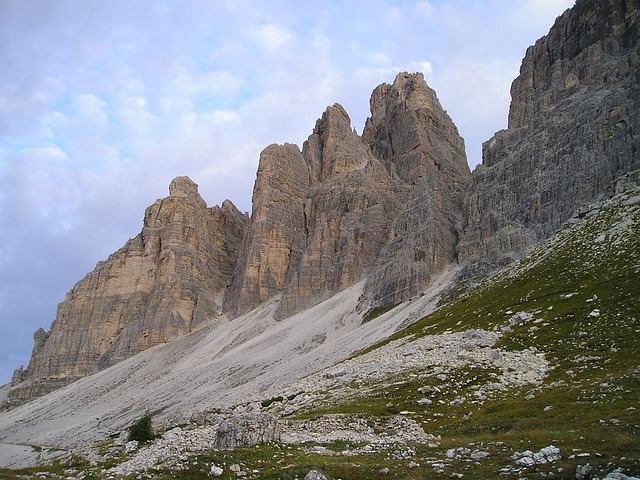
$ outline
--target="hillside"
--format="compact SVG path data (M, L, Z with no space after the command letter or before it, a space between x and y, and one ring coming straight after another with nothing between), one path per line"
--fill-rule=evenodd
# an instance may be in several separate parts
M249 215L240 213L230 201L209 208L190 177L176 177L169 186L169 195L146 208L142 231L77 283L61 304L49 331L37 330L29 367L17 369L11 384L0 388L0 467L25 470L0 472L9 478L202 478L303 478L312 467L330 478L512 478L626 478L623 474L640 475L638 394L640 389L640 306L640 107L639 0L578 0L525 55L519 76L513 81L509 126L484 144L483 164L470 173L458 129L420 73L399 73L391 84L376 86L370 98L371 115L359 136L341 104L328 106L303 145L270 145L261 152ZM158 438L144 445L127 441L130 427L150 419Z
M296 322L256 322L267 317L272 306L227 326L228 338L219 338L220 331L200 332L142 354L27 405L6 424L3 451L9 450L6 442L78 448L103 438L95 449L83 449L93 466L68 458L66 467L37 467L37 471L70 471L105 478L122 473L133 477L146 468L157 478L199 478L214 465L239 465L248 478L294 478L313 467L333 478L382 478L384 468L396 479L462 475L466 478L490 478L504 474L527 478L573 478L577 468L588 464L599 479L617 468L629 475L640 475L637 397L640 393L640 362L634 354L640 347L639 267L640 263L640 191L637 173L617 183L621 193L578 214L567 227L510 268L460 297L450 290L449 299L438 311L422 316L434 305L429 296L403 305L364 323L356 311L358 291L349 291L309 312L319 330L304 332L294 330ZM134 454L123 452L126 429L142 412L159 410L154 423L164 437ZM245 421L235 424L239 447L234 450L211 449L227 436L221 425L235 418ZM242 448L240 442L271 432L265 445ZM358 347L377 338L382 342L344 358L347 344ZM237 355L244 355L249 348L253 365L238 369ZM30 429L44 417L49 427L33 439ZM225 345L227 352L213 361L211 352ZM189 416L209 402L208 414ZM80 411L69 411L69 402L84 406ZM221 478L237 478L227 467ZM406 322L413 325L391 333Z

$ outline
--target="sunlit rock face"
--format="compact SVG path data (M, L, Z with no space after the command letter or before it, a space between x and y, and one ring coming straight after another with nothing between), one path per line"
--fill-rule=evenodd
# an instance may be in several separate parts
M155 345L171 341L215 320L222 313L222 296L233 271L248 221L229 201L209 209L198 193L197 185L186 177L179 177L170 182L170 195L147 208L142 231L75 285L58 308L57 316L49 332L36 331L34 349L29 366L22 376L23 382L15 386L9 400L14 403L42 394L111 365Z
M481 272L506 263L554 232L581 206L611 193L607 190L614 180L630 171L640 168L640 152L638 148L640 136L640 65L638 57L638 9L625 2L614 0L583 0L558 18L548 34L527 50L519 75L512 85L508 129L498 133L483 146L483 164L473 172L473 181L465 200L466 226L459 248L460 260L468 264L469 272Z

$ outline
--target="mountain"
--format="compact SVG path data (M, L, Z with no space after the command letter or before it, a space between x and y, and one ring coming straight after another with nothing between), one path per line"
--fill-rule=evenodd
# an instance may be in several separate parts
M483 145L483 163L474 171L472 184L465 196L465 228L458 248L461 262L466 264L470 273L481 274L521 256L526 250L558 230L576 209L611 194L610 187L613 181L628 172L640 168L639 138L640 102L640 73L638 51L638 1L579 1L559 18L548 34L527 50L518 76L512 85L508 129L500 132Z
M157 201L145 211L143 231L78 283L61 303L50 331L37 330L30 366L16 372L5 406L14 406L47 393L156 345L172 341L222 317L235 318L278 296L279 304L274 317L282 320L366 279L359 309L393 306L423 291L456 261L456 248L463 211L463 193L471 178L461 136L421 74L401 73L391 85L382 85L372 93L371 112L362 137L354 132L344 108L336 104L326 110L301 150L292 144L268 146L261 154L252 200L253 206L250 219L239 213L230 201L208 209L197 190L197 185L185 176L172 180L168 197Z
M216 320L221 314L222 304L221 297L234 269L249 220L228 201L219 206L208 208L198 193L196 184L186 177L178 177L171 182L168 197L157 201L145 211L143 228L140 234L128 242L76 285L59 306L56 318L49 333L40 328L34 335L35 345L27 371L14 373L13 386L7 404L14 405L47 393L114 364L153 346L174 340Z
M564 451L566 467L576 471L592 436L599 439L603 465L637 466L633 401L638 392L636 363L637 305L639 142L638 0L578 0L525 55L520 74L513 84L508 128L484 144L483 164L470 174L458 131L421 74L403 73L373 91L363 135L357 135L343 106L329 106L302 147L288 144L268 146L260 155L251 216L242 215L229 201L209 209L190 179L180 176L171 183L168 196L146 209L143 231L76 285L59 308L50 332L38 330L31 362L0 394L13 409L0 414L1 461L8 466L23 465L35 456L28 445L46 446L40 460L71 450L92 458L97 451L85 447L99 442L122 462L122 432L145 412L155 412L156 428L187 427L161 440L170 447L197 433L196 449L283 439L289 443L352 440L354 452L359 443L384 444L384 432L394 439L372 459L391 458L408 478L414 478L403 461L419 456L426 463L431 448L454 462L499 458L485 468L489 477L498 475L497 465L521 476L537 465L554 466ZM537 446L529 455L514 449L521 439ZM111 475L133 474L143 467L124 466ZM407 443L421 451L401 454L398 445ZM575 416L576 408L587 413L585 423ZM339 474L334 475L358 479L356 472ZM151 454L143 449L131 462ZM523 461L512 469L511 455ZM357 416L345 425L344 414ZM303 431L317 432L314 441Z

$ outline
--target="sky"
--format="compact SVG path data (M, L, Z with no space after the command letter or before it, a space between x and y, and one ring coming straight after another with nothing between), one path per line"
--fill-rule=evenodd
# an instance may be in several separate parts
M229 199L242 211L251 212L251 195L261 149L273 143L295 143L301 147L326 107L337 102L344 106L359 134L369 113L369 96L380 83L392 83L398 72L422 72L465 139L470 168L481 162L481 144L507 125L510 84L517 75L526 49L547 32L557 17L573 5L574 0L307 0L0 0L0 385L9 382L14 368L28 364L33 344L33 332L40 327L49 330L58 306L73 285L140 231L145 207L168 194L169 181L180 174L194 179L209 207Z

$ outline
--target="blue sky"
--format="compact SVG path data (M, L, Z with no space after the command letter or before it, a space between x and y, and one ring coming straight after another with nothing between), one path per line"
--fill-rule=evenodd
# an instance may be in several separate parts
M269 144L289 142L301 145L326 107L338 101L346 108L358 133L362 131L372 90L381 82L391 83L399 71L422 71L465 139L471 168L481 161L481 143L506 126L511 81L516 77L526 48L547 32L557 16L574 4L573 0L320 1L204 0L0 0L0 299L0 385L9 381L14 368L29 363L33 333L39 326L48 330L60 301L79 279L140 231L145 207L167 194L171 178L188 174L200 187L200 193L210 206L230 198L242 211L251 211L251 194L260 151Z

